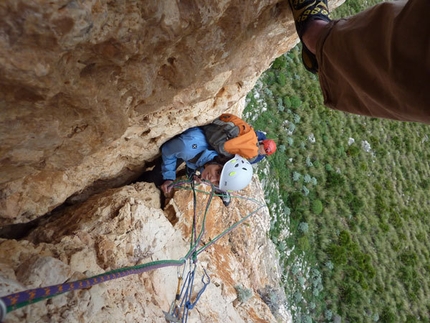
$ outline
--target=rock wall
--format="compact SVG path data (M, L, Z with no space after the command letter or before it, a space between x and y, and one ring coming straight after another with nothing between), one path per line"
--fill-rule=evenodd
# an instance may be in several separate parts
M191 126L204 124L224 112L241 113L245 96L274 59L294 46L298 41L287 0L224 0L220 1L198 0L167 1L95 0L2 0L0 8L0 296L34 287L51 285L75 280L114 269L161 259L179 259L187 251L193 198L189 191L179 190L165 210L160 209L158 191L154 186L142 183L130 185L157 155L163 142ZM286 314L274 317L259 293L269 287L277 290L280 274L274 249L267 237L270 217L265 209L212 246L199 257L199 274L206 268L212 281L190 317L191 322L260 322L289 321ZM168 309L176 288L176 268L165 268L59 296L9 313L5 322L164 322L163 311ZM238 199L227 209L215 198L210 210L204 242L208 243L219 231L255 208L255 203ZM239 302L235 287L240 284L254 292L247 302ZM243 194L264 200L257 178Z
M161 144L167 139L191 126L203 124L225 111L233 111L237 102L244 98L260 75L274 58L285 52L297 42L287 2L276 0L262 0L251 3L239 0L213 1L196 0L180 1L153 0L143 1L89 1L5 0L0 5L0 127L0 224L22 223L39 217L90 186L105 186L123 184L141 170L145 162L156 155Z
M279 311L273 313L261 296L268 287L278 291L278 295L284 295L279 286L280 272L275 255L274 247L266 235L271 220L263 200L256 201L234 196L230 207L225 208L217 197L213 200L204 219L209 188L200 186L196 195L196 213L193 207L193 194L188 184L178 189L164 211L160 210L158 191L153 184L138 183L95 195L81 204L59 210L23 240L0 240L0 279L1 295L6 295L23 290L60 284L98 275L115 269L134 266L160 260L178 260L186 255L190 248L194 214L197 220L196 230L197 236L205 228L199 248L203 248L224 231L244 217L260 208L243 223L211 245L196 257L197 264L193 301L202 286L203 269L207 272L211 282L189 314L188 322L267 322L288 321L288 316ZM191 262L184 267L166 267L109 281L89 288L66 293L10 312L6 317L6 323L23 322L143 322L165 322L163 311L168 311L175 296L179 272L186 274L193 268ZM262 195L260 184L256 181L243 191L244 197ZM240 299L236 289L238 285L251 292L249 299ZM281 297L279 303L273 305L282 305Z

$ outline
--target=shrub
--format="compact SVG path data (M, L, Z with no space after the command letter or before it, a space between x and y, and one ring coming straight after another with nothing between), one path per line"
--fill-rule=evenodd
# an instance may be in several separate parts
M285 296L281 290L272 287L268 285L267 284L263 290L258 290L258 293L262 299L266 304L274 315L277 316L281 305L285 302Z
M406 317L406 321L404 322L409 323L417 323L422 321L420 320L414 316L412 315L407 315ZM376 320L375 322L377 322ZM378 318L379 320L379 317Z
M352 192L348 191L346 193L345 191L344 201L348 204L349 204L353 201L354 197L354 194Z
M331 165L330 164L326 164L325 167L326 171L329 172L333 171L333 169Z
M360 151L360 149L356 146L350 146L347 150L346 152L348 156L353 157L355 157L359 155Z
M412 266L416 264L418 259L416 253L410 252L404 252L398 256L399 260L405 265L408 266Z
M303 276L299 276L297 279L301 287L304 287L305 283L305 278Z
M273 62L271 67L274 69L276 69L280 70L285 68L286 66L286 59L282 54L280 57L276 58ZM283 74L282 72L281 74Z
M342 293L342 298L346 304L347 304L355 306L360 303L361 297L361 296L356 289L352 286L346 283L342 289L341 295Z
M312 318L308 315L304 315L302 318L301 323L312 323Z
M307 236L303 236L297 239L297 248L300 250L305 251L309 251L310 247L310 243L308 238Z
M313 213L318 215L322 213L323 209L323 205L321 201L318 198L317 200L313 200L311 205L311 209Z
M332 261L335 265L341 265L346 263L347 261L347 252L346 248L339 246L335 244L331 244L328 248L327 253L330 257Z
M290 98L291 104L291 108L298 108L302 105L302 101L297 96L293 96Z
M391 142L394 146L396 150L400 150L401 148L401 142L402 140L397 136L395 136L391 138Z
M288 109L289 109L293 106L292 105L290 98L287 96L286 95L283 99L284 106Z
M281 86L285 86L286 82L286 77L284 73L279 73L277 76L277 83Z
M295 131L296 127L296 126L295 124L290 122L288 126L288 129L290 133L293 133Z
M294 291L293 298L295 302L295 303L299 303L301 302L303 298L302 294L298 291L296 291L295 293Z
M390 229L389 225L386 223L381 223L380 222L379 227L381 230L382 231L385 233L387 233Z
M380 318L382 322L387 323L393 323L397 322L398 318L397 317L389 308L385 308L382 313Z
M303 211L305 199L302 194L301 194L298 192L292 192L288 198L289 205L291 210L296 213L300 213Z
M352 240L350 234L346 231L341 231L339 234L339 238L338 238L340 247L341 246L349 246L352 242Z
M237 293L237 297L239 301L243 303L250 299L252 296L252 290L250 289L248 289L241 285L236 285L235 288Z
M376 271L374 267L370 264L366 264L362 267L364 267L364 272L367 276L370 280L371 279L375 278L376 274Z
M278 245L277 247L279 251L283 252L287 249L287 245L286 245L285 241L281 241Z
M330 260L326 262L325 265L329 270L333 270L334 266L332 262Z
M365 162L361 162L359 165L359 170L363 171L361 172L366 172L368 169L368 167L366 163Z
M308 223L305 222L301 222L298 227L298 229L301 233L306 234L308 232L309 228Z
M362 281L364 278L363 274L353 267L350 266L345 270L346 274L346 278L347 276L349 280L350 279L358 283Z
M374 136L370 136L369 141L370 144L373 149L377 149L380 144L380 140L376 137Z
M330 139L329 138L325 133L322 137L324 143L329 143Z
M361 210L364 205L364 203L361 199L356 196L355 195L352 201L351 201L349 205L351 210L353 214L358 214L360 210Z
M302 176L301 174L297 172L293 172L293 181L297 182L298 181L299 181Z
M306 186L303 186L302 189L304 195L307 196L308 196L310 191L309 190Z
M426 190L430 188L430 180L426 179L424 179L420 182L419 186L420 185L422 189Z
M332 311L327 309L326 311L325 309L324 315L327 320L331 320L333 316L333 315Z
M403 223L401 216L397 213L395 212L390 215L389 222L397 229L402 227L402 221Z
M299 274L300 272L300 267L298 265L294 264L295 265L291 266L291 271L295 276Z
M334 172L329 172L327 177L326 186L328 188L335 189L339 189L343 186L345 185L345 179L341 174Z
M285 152L286 150L286 146L284 145L279 145L278 147L278 151L281 152Z

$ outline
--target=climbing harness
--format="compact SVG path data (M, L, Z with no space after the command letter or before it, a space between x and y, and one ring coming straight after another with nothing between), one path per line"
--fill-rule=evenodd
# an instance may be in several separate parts
M204 273L201 279L202 287L192 300L194 282L197 265L197 256L222 237L231 231L261 209L265 205L260 202L251 198L243 198L248 200L252 200L260 205L257 209L241 219L214 238L210 242L199 248L205 230L206 218L210 204L215 193L216 188L209 182L205 182L211 186L211 187L199 233L197 229L196 192L195 184L193 180L177 181L175 187L189 190L188 183L193 191L194 211L192 235L190 243L190 249L186 255L178 260L161 260L135 266L116 269L105 273L80 280L51 286L37 288L23 291L0 297L0 322L3 322L7 313L31 304L54 297L73 290L85 289L100 283L134 274L138 274L149 271L161 268L174 266L178 267L178 282L175 298L170 307L168 312L163 311L166 321L171 323L182 322L187 322L189 311L193 309L210 282L210 278L205 269L203 268ZM179 269L183 266L183 273L180 276ZM185 273L188 262L188 274ZM198 191L201 192L208 194L206 191Z

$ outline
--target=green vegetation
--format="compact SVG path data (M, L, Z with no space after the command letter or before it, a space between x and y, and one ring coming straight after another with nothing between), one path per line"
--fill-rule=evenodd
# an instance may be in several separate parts
M252 296L252 290L244 287L245 286L239 285L235 286L235 287L237 294L237 298L239 302L244 303L248 301Z
M269 137L277 140L279 151L258 165L258 173L265 186L266 198L272 212L271 237L280 252L284 272L283 281L288 298L287 302L296 322L332 322L340 317L343 322L430 322L430 278L427 273L430 269L430 226L429 222L430 154L429 126L363 117L330 110L322 105L323 100L317 77L307 72L301 64L300 45L276 59L248 96L244 116L257 129L266 131ZM333 15L344 16L363 10L362 1L350 0ZM366 7L376 2L367 1Z

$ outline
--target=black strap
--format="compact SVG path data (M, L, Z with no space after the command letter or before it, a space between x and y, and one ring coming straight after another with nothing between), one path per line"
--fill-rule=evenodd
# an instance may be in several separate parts
M196 164L196 163L202 155L204 152L205 151L203 151L199 153L191 159L187 161L195 164Z

